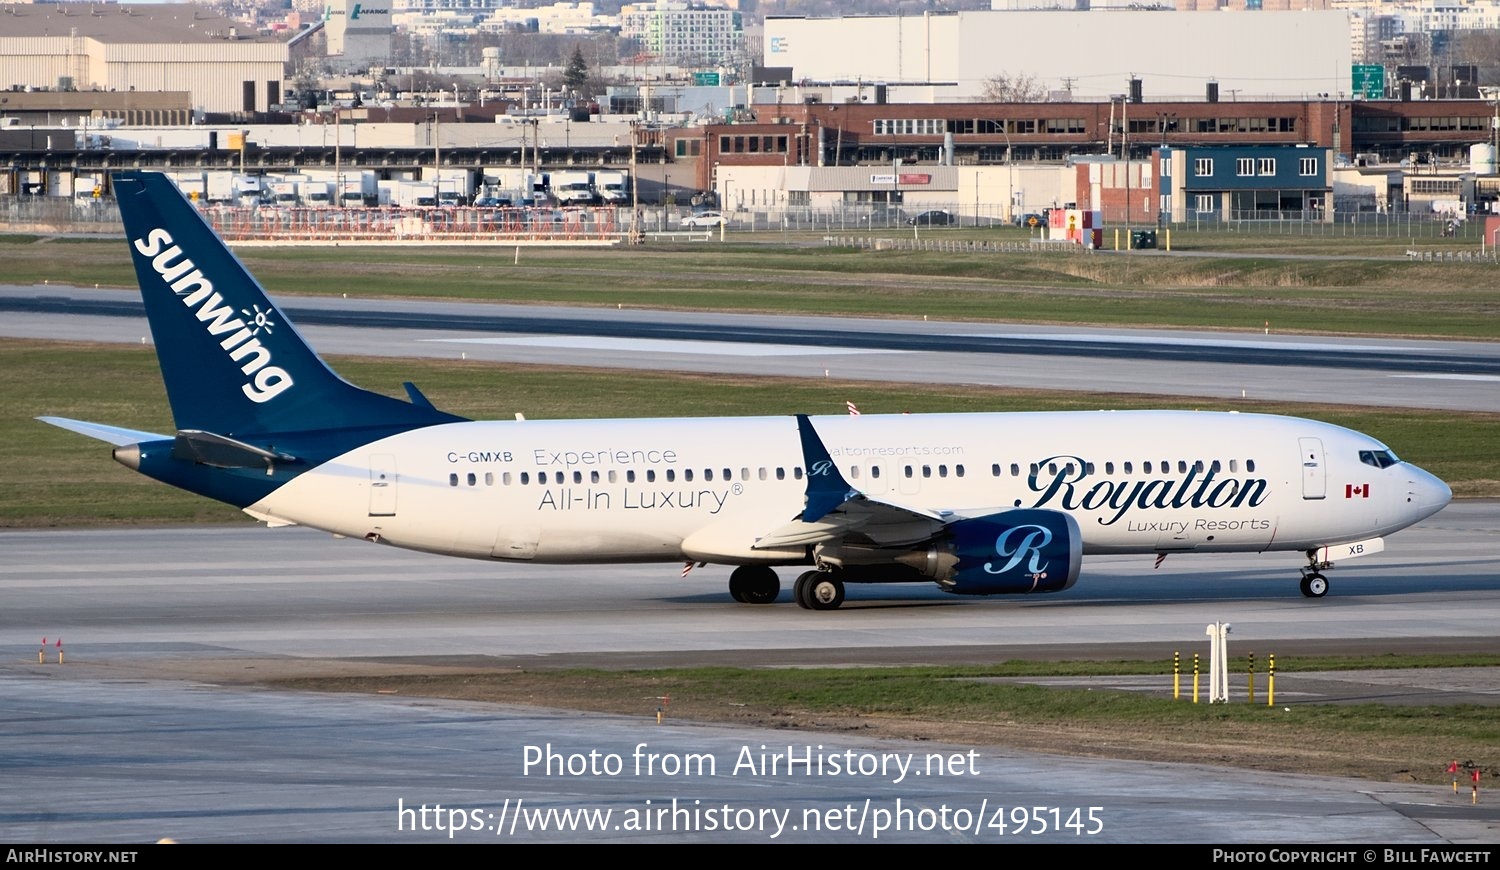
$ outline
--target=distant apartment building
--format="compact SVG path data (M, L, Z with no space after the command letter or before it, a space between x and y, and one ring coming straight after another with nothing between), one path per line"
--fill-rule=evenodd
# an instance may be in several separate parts
M480 25L481 30L498 30L502 29L521 30L550 34L586 34L599 31L616 30L619 26L618 16L598 14L593 2L558 2L550 5L525 8L498 8L491 12Z
M705 7L667 0L650 3L627 4L620 9L620 36L638 41L642 50L661 62L686 64L715 65L732 61L744 51L744 31L741 13L735 10Z

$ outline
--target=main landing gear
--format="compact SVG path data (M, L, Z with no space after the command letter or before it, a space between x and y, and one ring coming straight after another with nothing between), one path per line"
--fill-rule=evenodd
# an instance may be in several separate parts
M833 610L841 606L845 597L844 584L834 571L807 571L798 577L794 585L794 598L801 608L813 610ZM775 602L780 592L780 584L776 574L770 567L755 565L738 566L730 573L729 590L734 601L750 604L769 604Z
M769 566L747 565L735 568L731 573L729 583L729 591L734 600L741 603L756 604L769 604L774 602L779 595L780 585L778 577Z
M831 571L808 571L798 577L794 585L794 597L800 607L812 610L832 610L837 608L843 603L845 595L843 582Z
M1328 581L1321 571L1331 567L1331 563L1321 562L1317 559L1317 550L1310 550L1306 553L1310 564L1302 569L1302 577L1300 583L1300 590L1305 597L1314 598L1320 598L1325 596L1329 589Z

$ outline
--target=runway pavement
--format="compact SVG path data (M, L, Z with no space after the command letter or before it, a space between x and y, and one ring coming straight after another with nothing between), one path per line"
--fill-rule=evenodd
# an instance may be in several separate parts
M1500 411L1500 343L1321 337L1293 335L1067 327L901 320L596 309L401 300L303 297L279 300L320 353L479 359L557 365L931 383L949 383L1201 397L1224 400L1247 398L1338 404ZM0 286L0 336L137 343L149 338L135 291Z

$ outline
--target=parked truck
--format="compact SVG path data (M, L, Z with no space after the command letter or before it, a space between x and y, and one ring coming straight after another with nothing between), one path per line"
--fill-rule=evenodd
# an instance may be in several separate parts
M378 199L378 177L375 171L366 170L358 173L344 173L340 187L339 205L348 208L359 208L376 203Z
M243 207L255 207L261 204L267 193L264 181L260 176L242 175L237 175L232 177L232 199L234 204Z
M291 208L300 205L298 182L291 180L278 180L270 182L269 189L269 203L282 208Z
M593 175L593 185L599 202L606 205L624 205L630 201L629 175L627 172L616 170L596 171Z
M203 204L208 201L208 194L207 173L202 171L182 172L169 173L168 176L183 194L195 203Z
M302 189L303 200L306 206L316 208L327 208L335 205L336 186L334 182L319 180L303 182Z
M559 206L579 206L592 204L594 193L590 172L582 170L562 170L551 172L549 176L550 193Z
M401 183L396 189L395 194L396 198L394 204L402 208L435 208L438 204L438 189L436 184L429 182L410 181Z
M474 199L475 192L474 173L464 169L446 169L437 171L435 177L437 185L439 206L448 207L468 206Z

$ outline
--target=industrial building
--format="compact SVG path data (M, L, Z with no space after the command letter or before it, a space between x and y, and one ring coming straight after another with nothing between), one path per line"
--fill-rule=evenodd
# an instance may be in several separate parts
M273 38L246 33L233 21L194 5L88 5L76 3L5 4L0 10L0 81L17 91L43 89L59 91L186 92L194 111L214 113L265 112L282 101L287 45Z
M1340 11L1254 11L1202 14L1143 9L1089 11L981 11L839 18L768 17L765 22L764 61L768 66L792 68L792 80L934 84L938 100L955 101L982 97L986 81L999 74L1033 77L1054 99L1103 100L1124 92L1131 77L1145 81L1147 99L1201 99L1212 82L1227 99L1304 98L1348 92L1351 56L1349 15Z

